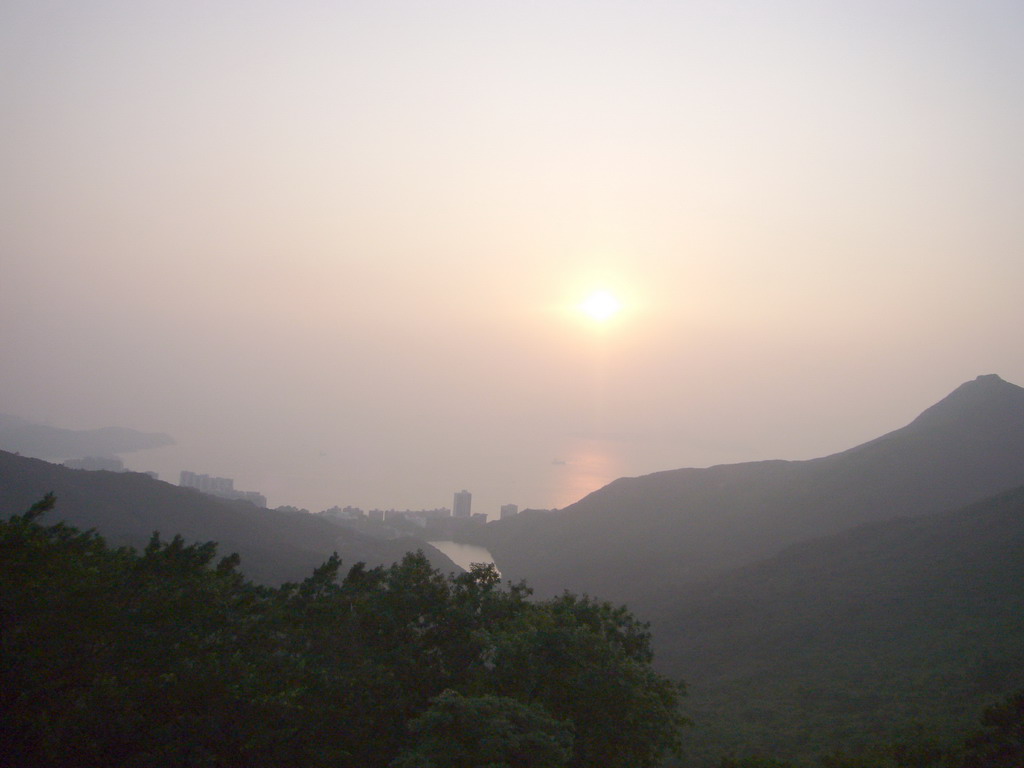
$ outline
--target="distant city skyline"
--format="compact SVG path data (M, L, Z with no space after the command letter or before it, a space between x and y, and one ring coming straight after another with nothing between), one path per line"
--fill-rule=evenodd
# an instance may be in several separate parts
M212 476L186 470L182 470L179 475L179 486L187 487L222 498L247 501L259 507L267 507L267 500L265 496L257 491L243 491L234 489L234 480L230 478Z

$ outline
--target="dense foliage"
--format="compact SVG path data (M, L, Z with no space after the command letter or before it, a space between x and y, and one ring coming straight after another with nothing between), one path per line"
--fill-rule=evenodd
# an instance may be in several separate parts
M0 713L7 765L70 766L392 766L396 768L653 766L679 748L679 686L653 673L648 629L624 609L573 594L535 603L522 583L503 588L493 567L475 566L470 573L445 576L418 553L388 568L356 565L340 578L341 561L334 556L304 581L273 588L254 585L239 575L237 555L215 561L215 545L153 539L143 552L109 548L100 536L61 524L44 527L38 518L54 504L52 496L0 525Z
M945 743L921 733L907 739L851 750L839 748L813 762L792 762L768 756L753 756L741 759L724 759L719 768L803 768L812 764L816 768L1021 768L1024 764L1024 689L1002 701L985 709L978 729L970 736L957 742Z
M810 761L840 744L850 752L881 743L929 740L953 746L972 728L985 707L1024 687L1024 488L1017 488L952 512L863 526L833 537L795 546L766 561L671 593L663 614L650 610L660 672L685 677L689 687L687 710L695 725L687 738L687 766L716 765L722 754L769 754L781 759Z

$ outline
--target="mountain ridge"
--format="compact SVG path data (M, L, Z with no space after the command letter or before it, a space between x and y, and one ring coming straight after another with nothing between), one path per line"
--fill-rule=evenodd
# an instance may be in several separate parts
M772 460L669 470L633 478L620 478L556 513L490 523L477 540L489 548L504 573L527 580L543 595L570 589L636 605L638 591L650 592L767 557L800 540L829 535L865 522L951 510L1024 483L1024 389L990 374L965 383L903 427L839 453L803 461ZM644 570L659 573L660 586L637 570L641 562Z

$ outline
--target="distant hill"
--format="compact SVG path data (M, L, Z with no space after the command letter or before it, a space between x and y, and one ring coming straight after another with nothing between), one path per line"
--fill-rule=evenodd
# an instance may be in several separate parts
M696 723L688 738L694 765L716 766L723 752L763 752L792 758L842 745L845 749L908 734L915 722L956 741L957 729L969 730L984 707L1024 686L1024 487L954 512L864 525L824 539L794 545L769 560L677 589L652 608L658 668L664 673L685 678L689 691L687 710Z
M377 540L336 524L321 516L264 509L242 501L229 501L156 480L144 474L83 471L0 451L0 512L4 517L22 512L49 491L57 496L57 507L42 522L63 520L81 529L94 528L111 543L144 547L155 530L166 540L179 533L189 542L216 541L220 556L236 552L242 557L241 570L254 581L271 584L304 579L336 550L342 558L345 569L361 560L372 566L400 561L405 552L423 549L435 567L447 572L460 570L448 558L422 540L414 539Z
M107 456L175 444L169 435L161 433L149 433L116 427L87 430L69 430L33 423L15 416L0 413L0 449L30 457L51 460L59 460L89 456Z
M503 573L514 579L525 578L543 595L568 589L628 603L640 613L653 597L711 573L763 559L798 541L832 534L866 522L951 510L1024 483L1024 389L989 374L964 384L905 427L843 453L808 461L769 461L670 471L617 480L557 513L519 517L489 524L477 542L489 547Z
M543 595L567 589L626 603L637 615L652 621L658 670L688 683L687 712L694 720L687 766L719 766L722 755L763 753L805 759L823 750L880 742L912 730L915 722L955 742L976 720L982 708L1024 685L1024 389L989 374L964 384L905 427L841 453L809 461L769 461L672 471L617 480L558 513L523 516L487 525L478 542L488 546L506 577L524 578Z

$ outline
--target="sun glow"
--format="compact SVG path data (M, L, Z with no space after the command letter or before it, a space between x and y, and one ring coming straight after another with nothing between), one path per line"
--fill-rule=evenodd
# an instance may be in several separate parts
M605 322L614 316L622 309L622 305L616 297L609 292L601 290L590 294L579 306L580 311L595 322Z

